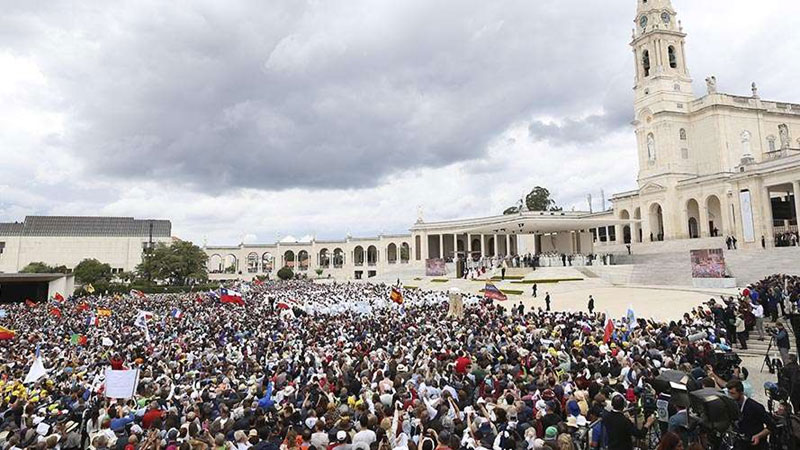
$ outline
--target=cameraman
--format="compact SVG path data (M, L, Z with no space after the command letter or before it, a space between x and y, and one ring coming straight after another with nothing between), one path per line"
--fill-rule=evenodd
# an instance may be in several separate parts
M768 414L763 405L744 395L744 389L742 381L734 380L727 383L728 395L736 402L740 409L740 415L736 424L739 432L746 436L749 441L741 441L737 443L735 448L740 449L759 449L764 450L768 449L766 438L775 427L775 423L770 414Z
M606 412L602 418L608 437L608 448L618 450L633 450L633 437L641 439L645 437L649 429L656 419L655 413L647 419L642 429L638 429L634 424L623 412L626 401L624 397L620 394L616 394L612 399L612 411Z

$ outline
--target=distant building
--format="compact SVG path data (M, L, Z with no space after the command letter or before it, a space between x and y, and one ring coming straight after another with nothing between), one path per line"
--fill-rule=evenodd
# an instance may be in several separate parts
M126 217L49 216L27 216L23 222L0 223L0 272L9 273L18 272L31 262L42 262L54 266L64 265L69 269L74 268L82 259L94 258L111 266L114 273L133 270L141 262L143 252L152 241L153 245L162 242L167 243L171 242L171 222L167 220L137 219Z

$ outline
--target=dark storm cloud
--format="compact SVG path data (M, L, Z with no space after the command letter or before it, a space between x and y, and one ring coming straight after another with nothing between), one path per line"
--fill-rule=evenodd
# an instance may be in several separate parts
M202 191L219 192L242 187L276 190L297 187L350 188L375 186L393 174L413 167L438 167L483 156L488 142L511 124L537 116L580 117L606 104L605 114L563 122L561 126L531 124L533 137L588 142L626 124L630 101L606 90L608 79L624 72L623 89L630 87L626 42L632 8L630 2L590 3L576 0L553 2L418 1L276 2L247 4L226 2L188 3L140 2L117 5L77 2L16 6L0 17L0 28L6 51L33 57L59 98L51 99L67 117L63 147L82 161L89 172L108 177L176 181Z

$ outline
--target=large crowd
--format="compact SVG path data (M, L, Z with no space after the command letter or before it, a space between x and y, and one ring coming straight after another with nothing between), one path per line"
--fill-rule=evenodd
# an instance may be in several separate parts
M523 306L465 294L462 316L448 316L447 293L406 289L402 301L390 300L391 286L381 284L292 282L239 283L231 287L241 293L242 302L222 302L218 293L100 295L4 306L0 325L15 331L12 338L0 341L0 449L197 450L377 450L503 450L596 448L627 449L659 427L663 435L659 449L688 448L687 430L674 420L656 427L656 417L636 409L652 380L665 370L682 371L704 386L749 393L745 375L738 367L721 367L719 354L731 351L732 333L724 311L741 307L737 300L722 301L687 312L680 321L660 322L630 316L610 321L602 313L526 311ZM109 370L139 369L138 384L133 398L109 399L104 394L104 375ZM37 354L48 373L24 384ZM779 281L751 288L765 299ZM766 434L772 425L765 413L764 424L754 432Z

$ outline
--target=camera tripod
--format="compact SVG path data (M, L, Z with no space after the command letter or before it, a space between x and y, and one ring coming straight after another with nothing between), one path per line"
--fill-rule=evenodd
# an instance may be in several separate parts
M775 368L770 356L771 349L775 340L774 335L771 335L767 350L766 350L760 371L762 374L765 365L768 367L770 375L771 374L775 373Z

